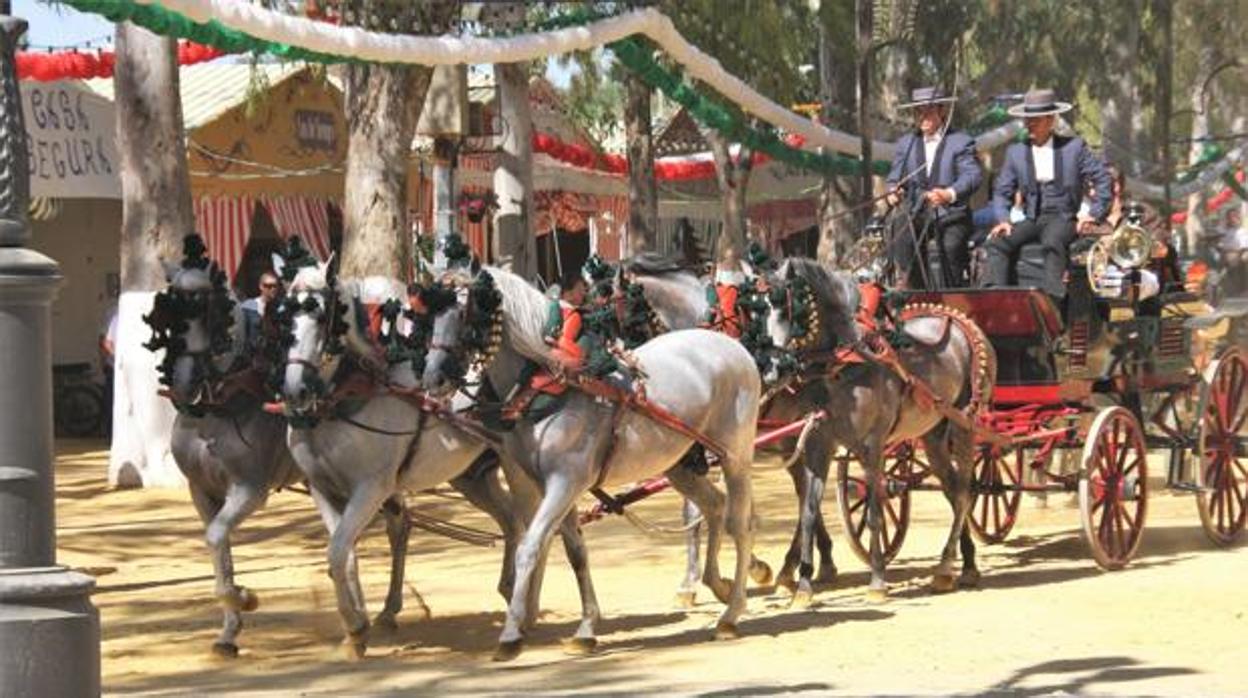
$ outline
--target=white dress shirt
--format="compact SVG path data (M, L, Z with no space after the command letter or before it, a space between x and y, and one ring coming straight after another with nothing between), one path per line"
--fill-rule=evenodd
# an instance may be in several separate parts
M929 136L924 136L924 145L926 174L930 176L935 162L936 152L942 138L937 134Z
M1035 168L1036 182L1046 182L1054 180L1054 152L1052 136L1044 144L1038 145L1032 145L1032 152Z
M930 136L923 135L924 145L926 173L930 178L935 162L936 154L942 138L939 134L934 134ZM950 195L950 203L956 202L956 191L948 187L945 191Z

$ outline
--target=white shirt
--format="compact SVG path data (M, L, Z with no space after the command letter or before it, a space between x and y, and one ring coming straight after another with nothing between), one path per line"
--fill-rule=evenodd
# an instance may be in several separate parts
M938 134L934 134L930 136L924 135L924 146L926 174L930 177L934 164L935 166L936 153L939 147L942 137ZM956 191L951 188L945 189L950 195L950 203L956 202Z
M1032 152L1035 168L1036 182L1046 182L1054 180L1054 152L1052 138L1051 136L1044 144L1038 146L1032 145Z

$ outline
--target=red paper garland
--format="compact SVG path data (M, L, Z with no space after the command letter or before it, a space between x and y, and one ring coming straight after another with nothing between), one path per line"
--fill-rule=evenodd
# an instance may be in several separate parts
M629 169L626 156L597 152L585 146L565 142L550 134L535 132L532 139L532 145L535 152L543 153L561 162L588 169L595 169L619 175L627 174ZM662 181L687 181L715 177L715 165L713 160L681 157L659 159L655 161L655 178ZM805 140L794 134L785 138L786 143L793 147L801 147ZM764 154L755 152L751 158L755 166L766 163L770 158Z
M1233 199L1235 192L1229 186L1206 201L1205 208L1206 213L1215 213ZM1171 218L1172 224L1185 224L1188 215L1186 211L1179 211L1172 214ZM1245 173L1243 169L1235 173L1235 179L1242 184L1245 180Z
M31 80L44 82L66 79L108 78L113 76L115 65L115 52L106 50L91 52L73 50L48 53L33 51L21 51L16 54L17 76L22 80ZM216 48L191 42L179 42L177 49L178 65L191 65L215 59L225 54Z

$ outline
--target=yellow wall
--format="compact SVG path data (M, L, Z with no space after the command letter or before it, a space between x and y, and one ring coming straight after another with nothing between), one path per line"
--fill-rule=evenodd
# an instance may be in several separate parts
M191 133L188 151L192 190L195 196L296 195L339 199L342 195L343 179L341 172L328 172L305 176L260 177L236 179L236 175L271 174L268 170L206 156L194 146L202 146L218 154L235 159L262 163L285 170L306 170L329 166L341 168L346 152L346 133L341 94L325 80L316 77L311 70L301 70L282 81L251 103L238 105ZM306 128L309 123L316 124L314 138L300 138L300 123Z

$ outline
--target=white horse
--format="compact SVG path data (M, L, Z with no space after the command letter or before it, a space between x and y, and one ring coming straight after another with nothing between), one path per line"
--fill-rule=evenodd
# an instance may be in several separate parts
M181 350L167 349L166 372L169 396L178 409L171 437L172 455L187 480L194 505L206 528L206 541L212 552L216 593L224 614L223 628L212 650L223 658L238 656L236 638L242 627L242 612L255 610L260 602L253 591L235 583L230 534L246 517L264 505L271 490L293 484L299 477L285 445L285 420L263 412L263 369L246 353L242 314L215 267L163 263L169 285L148 317L158 335L166 332ZM230 338L229 347L213 347L213 334Z
M433 413L415 390L419 382L409 361L388 366L363 328L363 303L399 300L406 306L405 289L398 281L379 278L334 282L326 264L302 268L294 277L278 318L290 327L282 390L286 413L298 421L321 416L314 424L290 428L287 437L290 451L309 483L311 493L330 533L328 562L347 636L343 645L349 659L363 657L370 628L354 552L357 540L385 501L402 503L401 493L425 490L449 481L498 523L506 541L498 591L506 598L511 598L513 552L525 525L526 498L536 501L536 492L504 492L493 465L496 459L482 435ZM336 388L365 375L376 389L337 404L332 415L320 414L325 400ZM400 601L390 597L376 623L392 627ZM337 328L343 328L344 351L337 353L325 351Z
M760 385L752 357L736 342L712 331L692 330L668 333L636 349L635 356L646 376L645 399L683 421L689 428L718 445L728 493L726 511L723 495L708 481L678 464L695 439L642 414L614 403L604 403L573 388L559 411L538 420L523 418L511 429L501 433L504 454L540 485L543 499L515 555L516 582L495 659L507 661L520 653L524 629L530 619L525 599L556 525L574 512L577 499L591 489L633 482L665 472L680 492L696 501L705 514L709 532L705 582L727 606L717 625L717 637L736 637L738 617L746 610L745 587L752 549L752 500L750 476ZM453 270L446 277L465 291L454 308L438 315L424 376L425 387L433 392L454 387L455 367L466 365L469 354L480 349L464 339L484 334L473 326L474 294L484 293L482 281L491 279L501 294L502 324L500 346L485 370L494 393L505 397L517 388L527 361L554 367L556 361L541 338L550 300L521 278L503 269ZM596 646L595 627L600 615L592 594L582 589L582 620L569 647L587 652ZM719 575L718 552L724 525L736 543L737 565L731 585Z

